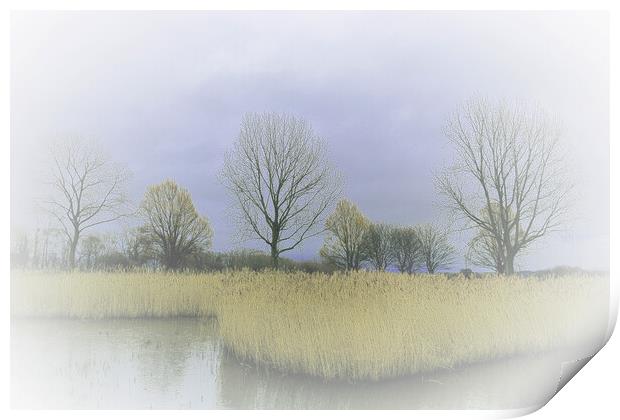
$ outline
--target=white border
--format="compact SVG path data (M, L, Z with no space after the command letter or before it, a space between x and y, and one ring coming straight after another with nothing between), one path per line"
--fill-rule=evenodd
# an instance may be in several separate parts
M613 1L562 1L538 0L504 1L500 3L495 1L405 1L395 0L373 1L366 0L352 1L298 1L294 4L283 1L265 1L233 0L225 2L214 2L191 0L165 1L161 0L143 1L130 0L124 1L115 0L82 2L66 0L34 1L9 1L5 8L0 9L0 56L3 62L0 68L1 88L0 104L1 110L0 129L3 135L0 152L1 183L4 197L10 197L9 166L10 162L9 143L10 102L9 57L10 10L141 10L198 10L202 9L223 10L259 9L268 10L292 9L315 10L343 10L347 9L370 10L403 10L408 9L431 10L610 10L611 45L617 47L618 31L616 27L618 8ZM618 360L620 345L617 337L613 337L600 353L543 408L531 415L537 418L618 418L620 413L617 402ZM4 366L1 385L4 418L28 418L32 416L50 418L71 418L75 416L113 416L117 418L151 416L204 416L205 412L145 412L139 411L75 412L57 411L49 412L9 411L9 357L8 350L10 297L8 292L9 282L9 207L5 200L0 207L2 250L0 257L4 290L2 301L5 317L2 321L2 335L5 340L2 352ZM611 126L611 160L618 163L618 123L613 117L618 109L618 87L613 75L620 74L617 55L611 47L611 102L610 106ZM472 411L466 412L391 411L380 413L392 417L422 418L433 417L454 417L465 418L496 417L497 413ZM610 245L613 313L617 315L618 287L616 278L618 250L617 236L619 223L611 217L611 241ZM270 418L290 418L291 412L235 412L215 411L208 414L220 417L243 415ZM358 417L375 416L375 412L349 412L321 412L328 417L353 416ZM617 193L611 188L611 214L620 214ZM611 164L611 185L617 185L619 170ZM299 411L292 414L302 418L316 415L316 413Z

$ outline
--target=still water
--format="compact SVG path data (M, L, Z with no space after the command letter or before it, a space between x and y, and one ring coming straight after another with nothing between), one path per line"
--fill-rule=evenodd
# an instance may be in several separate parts
M368 409L383 408L442 409L517 409L541 406L552 397L563 380L569 379L572 371L577 370L586 362L561 363L575 358L553 354L508 359L386 381L357 383L329 382L297 375L288 375L243 363L228 353L221 343L216 320L208 319L181 318L162 320L13 320L11 324L11 408L120 409L208 409L222 408L243 409Z

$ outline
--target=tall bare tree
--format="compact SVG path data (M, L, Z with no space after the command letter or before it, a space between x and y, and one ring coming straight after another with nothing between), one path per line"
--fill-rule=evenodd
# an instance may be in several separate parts
M372 223L367 231L364 238L364 252L368 260L377 271L384 271L392 264L394 255L393 254L391 239L393 230L391 226L383 223Z
M277 268L279 255L293 249L308 238L320 234L325 213L338 196L340 189L339 178L327 159L324 141L316 134L305 120L288 115L268 113L264 114L248 114L242 120L240 133L232 151L226 157L221 179L234 196L244 230L254 237L265 242L270 248L273 266Z
M339 201L334 212L328 217L325 223L325 228L328 233L323 246L320 251L321 256L337 267L346 270L359 270L361 264L365 258L364 251L364 243L365 235L371 223L351 201L344 199Z
M140 213L146 221L145 230L151 238L152 245L162 265L167 269L174 270L181 269L191 256L208 249L211 245L212 231L208 220L204 217L199 215L195 208L189 192L172 181L168 180L160 184L149 187L141 204Z
M391 240L391 245L394 261L401 273L413 273L416 268L422 261L422 245L418 235L418 231L413 227L394 227L392 231Z
M76 252L81 235L85 230L95 226L114 221L129 214L126 206L127 202L125 188L129 175L125 168L108 160L100 150L92 144L79 140L73 140L55 145L52 151L53 168L48 183L51 188L50 195L44 202L46 209L59 224L68 241L67 264L69 268L74 268L76 263Z
M453 261L455 251L449 240L447 231L439 227L432 224L424 224L416 228L417 234L421 244L422 261L428 273L434 273L438 270L448 268Z
M492 105L480 98L467 103L448 121L446 135L455 148L455 161L438 179L439 189L447 199L449 207L464 219L468 228L474 227L494 238L501 262L498 266L507 274L513 274L515 257L533 242L559 227L567 208L567 198L571 188L567 180L559 149L559 135L543 112L537 110L529 111L517 106L511 107L503 103ZM488 218L480 216L483 209L494 209L498 211L487 211Z

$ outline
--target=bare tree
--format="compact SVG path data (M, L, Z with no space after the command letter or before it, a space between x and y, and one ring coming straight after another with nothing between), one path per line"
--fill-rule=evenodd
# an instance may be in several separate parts
M232 151L226 157L221 179L234 196L245 232L264 242L270 247L273 266L277 268L280 254L293 249L308 238L320 234L324 215L339 194L340 186L339 178L327 159L324 141L316 135L309 124L302 119L286 115L270 114L248 114L243 118L240 133Z
M114 221L128 214L126 206L125 184L128 179L129 175L125 168L111 162L94 146L85 142L77 140L56 145L52 152L53 168L48 183L51 187L50 195L44 202L46 209L60 225L68 242L67 259L68 268L74 268L76 263L76 251L81 236L84 231L95 226Z
M438 270L448 268L453 261L454 249L449 241L447 231L431 224L427 224L417 227L417 235L420 241L422 258L424 265L428 273L434 273Z
M422 261L422 245L418 235L418 231L413 227L396 227L392 229L391 242L391 246L394 260L398 268L401 273L413 273L416 268Z
M502 262L497 266L506 274L513 274L515 257L533 242L559 227L567 208L567 198L571 187L567 181L559 152L559 139L557 131L553 129L546 116L541 111L526 111L519 107L509 107L504 104L493 106L480 99L468 103L448 121L446 135L457 151L455 161L438 179L439 190L447 199L449 207L464 219L467 227L474 227L485 232L485 238L493 237ZM486 211L488 218L481 217L480 211L493 208L497 211Z
M149 235L158 258L162 265L167 269L174 270L183 268L189 257L209 248L211 244L212 231L207 219L199 215L195 208L190 195L187 190L178 186L175 182L168 180L160 184L149 187L141 204L140 213L146 222L145 230Z
M368 229L364 238L364 251L368 260L377 271L384 271L393 263L393 256L391 240L392 234L392 227L386 224L378 224L372 223Z
M339 268L346 270L359 270L361 264L365 258L364 251L364 245L365 235L371 223L354 204L344 198L343 200L339 201L334 212L326 219L325 228L328 233L323 246L320 251L320 255L332 264Z

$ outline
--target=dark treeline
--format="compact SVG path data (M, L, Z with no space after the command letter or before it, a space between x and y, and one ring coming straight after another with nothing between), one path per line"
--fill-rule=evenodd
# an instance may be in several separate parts
M82 239L76 253L76 263L74 268L85 271L112 271L159 270L167 268L140 238L136 237L136 232L140 229L134 229L119 235L104 234L100 235L91 234ZM63 270L68 268L67 257L69 250L66 243L59 239L58 232L42 232L38 230L36 234L38 241L23 234L18 235L11 250L11 267L22 269ZM257 271L272 268L271 256L263 251L251 249L238 249L225 252L206 250L191 253L176 270L199 272L206 272L247 269ZM282 257L279 269L289 271L317 272L330 273L337 268L325 261L296 261Z
M78 250L76 268L85 271L133 271L166 269L155 256L144 252L146 249L137 244L129 232L121 236L109 235L90 235L84 238ZM63 270L67 268L66 259L62 254L69 252L65 245L64 251L62 241L52 241L60 235L49 230L37 230L31 240L22 233L11 250L11 264L16 269ZM192 256L181 269L192 272L211 272L246 269L260 271L272 268L271 255L259 250L247 249L240 249L226 252L205 251ZM411 273L428 271L424 266L424 261L420 252L413 252L413 263L410 270L408 265L402 265L407 249L417 250L415 246L403 250L401 234L413 228L393 227L394 246L388 270ZM286 258L281 258L279 270L287 271L300 271L308 273L332 273L344 267L324 256L320 261L297 261ZM592 274L607 274L602 272L584 270L578 267L558 266L550 269L531 271L521 271L515 274L524 277L540 277ZM468 278L479 278L496 274L492 272L477 272L466 268L456 272L447 273L448 276L463 275ZM369 270L374 269L373 265L362 256L357 270Z

